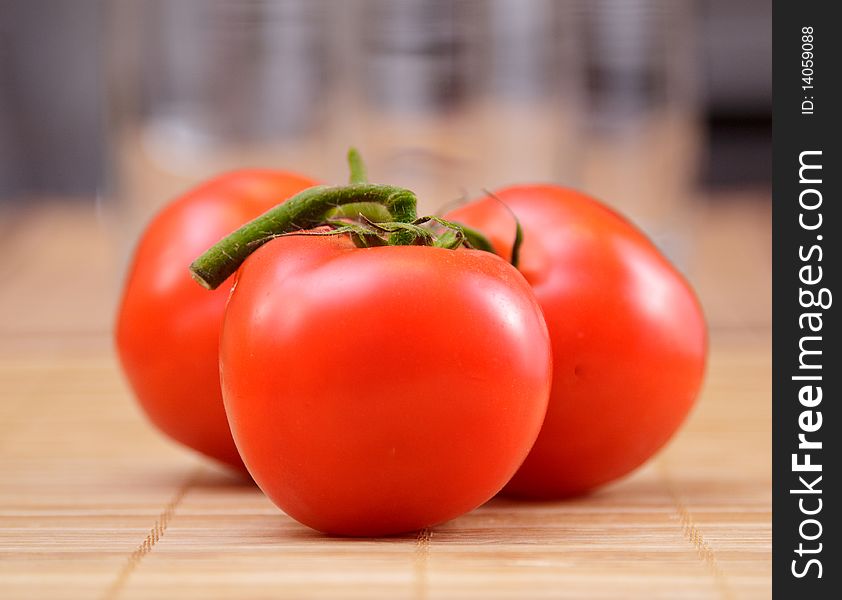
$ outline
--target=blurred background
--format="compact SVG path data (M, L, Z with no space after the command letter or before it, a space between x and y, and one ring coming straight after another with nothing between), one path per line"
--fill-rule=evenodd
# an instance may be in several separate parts
M418 191L424 212L511 182L546 181L582 188L626 213L654 238L697 286L714 329L766 330L770 321L771 9L764 0L145 0L0 0L0 213L3 249L15 245L7 237L27 228L50 232L57 249L49 268L56 268L79 253L79 262L60 270L75 294L39 294L43 279L57 277L30 267L0 290L0 302L16 317L2 321L4 335L58 327L107 333L123 267L143 223L168 199L218 171L249 165L297 170L331 183L346 179L345 151L352 143L362 151L373 179L408 186ZM28 261L21 251L1 261L6 270L17 270L10 260Z

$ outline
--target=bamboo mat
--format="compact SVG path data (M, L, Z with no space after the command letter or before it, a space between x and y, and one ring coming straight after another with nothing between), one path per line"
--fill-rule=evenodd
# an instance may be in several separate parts
M258 490L161 438L144 420L129 394L110 351L109 328L123 244L104 235L90 212L48 206L12 215L0 213L0 468L0 598L122 598L503 598L763 598L771 596L770 352L767 333L714 334L710 368L703 396L685 427L664 452L632 476L589 497L568 502L526 503L496 498L478 510L432 530L388 539L340 539L323 536L295 523L271 505Z

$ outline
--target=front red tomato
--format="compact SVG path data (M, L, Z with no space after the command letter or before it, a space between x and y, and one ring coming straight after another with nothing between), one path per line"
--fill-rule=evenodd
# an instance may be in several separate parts
M449 213L448 218L472 226L489 236L498 253L509 257L512 243L512 217L500 201L512 209L525 231L519 268L533 288L544 313L552 341L555 374L546 420L532 452L506 489L510 494L546 498L576 495L627 474L657 451L674 433L691 408L702 382L706 352L706 328L700 307L689 285L641 232L616 213L584 194L554 186L537 185L508 188Z
M140 240L126 283L116 325L116 340L121 364L140 403L150 420L173 439L221 462L242 469L242 464L232 440L223 407L218 377L218 344L223 312L230 285L208 293L191 279L187 267L195 257L232 230L292 195L314 184L311 180L285 172L253 170L235 172L220 176L192 190L167 206L152 220Z
M325 532L350 535L379 535L415 530L451 519L485 502L502 488L524 459L541 427L552 377L549 340L541 312L528 285L512 266L491 253L416 246L397 246L357 249L346 238L298 237L278 238L259 249L242 265L226 312L221 343L221 371L225 406L237 446L254 480L279 507L304 524Z

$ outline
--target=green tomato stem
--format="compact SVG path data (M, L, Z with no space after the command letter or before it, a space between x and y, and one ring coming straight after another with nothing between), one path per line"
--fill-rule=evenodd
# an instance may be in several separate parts
M190 267L191 274L196 281L208 289L215 289L237 270L244 260L260 246L281 234L317 227L330 218L330 213L338 207L358 203L376 203L382 205L391 216L390 220L399 223L412 223L416 218L416 195L407 189L392 186L371 184L353 184L339 187L317 186L306 189L283 203L276 206L238 229L213 246L194 261ZM413 244L415 237L410 231L400 229L390 234L387 242L391 245Z
M350 171L350 175L349 184L361 184L368 183L368 178L366 168L362 158L357 149L353 147L349 149L347 157Z
M392 221L392 214L381 204L369 202L354 202L334 208L328 214L329 219L351 219L356 220L362 217L375 223L387 222Z
M465 238L472 248L492 253L496 253L491 243L484 234L477 230L469 227L459 222L453 222L454 225L460 227Z
M511 252L510 262L515 268L519 267L520 250L523 242L523 230L519 220L515 216L516 230Z

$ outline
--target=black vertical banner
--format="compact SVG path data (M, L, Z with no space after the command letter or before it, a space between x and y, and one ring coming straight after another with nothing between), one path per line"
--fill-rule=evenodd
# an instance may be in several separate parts
M842 21L834 17L840 13L838 2L778 0L774 2L773 48L774 105L773 254L773 590L778 598L838 598L842 576L839 520L842 477L838 465L842 456L840 418L842 364L839 351L842 332L836 302L842 302L839 280L842 228L839 206L842 201L842 157L839 140L842 130L836 114L842 110Z

